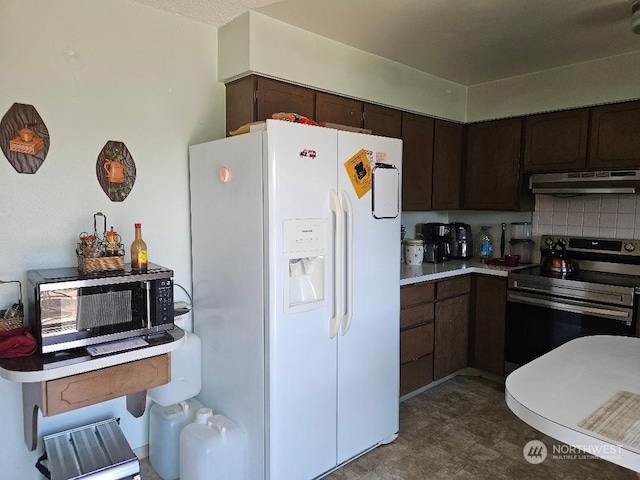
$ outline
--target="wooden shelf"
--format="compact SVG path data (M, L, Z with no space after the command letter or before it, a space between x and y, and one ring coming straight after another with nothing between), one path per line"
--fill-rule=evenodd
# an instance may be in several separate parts
M170 352L181 346L186 338L183 330L175 328L164 335L147 338L149 346L133 350L92 358L80 349L60 355L35 355L21 358L0 360L0 376L8 380L22 383L23 405L24 439L29 450L34 450L37 445L37 429L38 409L42 411L42 416L50 416L123 396L127 396L127 410L135 417L143 416L145 410L147 389L168 383L171 375L170 362Z

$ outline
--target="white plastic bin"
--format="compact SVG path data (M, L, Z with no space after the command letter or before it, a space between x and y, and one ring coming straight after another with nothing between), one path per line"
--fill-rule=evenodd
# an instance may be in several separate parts
M180 457L179 453L180 433L183 428L194 421L198 410L202 408L202 404L197 400L192 398L172 405L166 406L155 404L150 408L149 443L149 461L156 472L165 480L174 480L179 477L180 469L179 463Z
M245 480L244 449L244 435L237 425L223 415L213 415L210 408L203 408L197 411L195 422L184 427L180 435L180 480Z

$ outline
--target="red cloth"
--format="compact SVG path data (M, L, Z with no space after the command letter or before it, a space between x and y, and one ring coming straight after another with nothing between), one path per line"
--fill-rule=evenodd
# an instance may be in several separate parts
M23 327L7 331L0 331L0 358L10 358L26 356L30 355L36 351L37 347L37 342L31 333L29 333L31 327Z

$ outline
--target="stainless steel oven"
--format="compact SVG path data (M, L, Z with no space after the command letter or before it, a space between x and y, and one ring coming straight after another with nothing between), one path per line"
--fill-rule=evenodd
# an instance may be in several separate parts
M567 244L567 253L574 264L575 272L567 276L545 271L539 265L509 273L507 297L507 314L505 332L505 371L509 372L541 355L570 340L582 336L601 334L632 336L636 334L640 285L640 242L633 241L570 238L562 240ZM543 237L542 255L549 253L549 248L558 238Z

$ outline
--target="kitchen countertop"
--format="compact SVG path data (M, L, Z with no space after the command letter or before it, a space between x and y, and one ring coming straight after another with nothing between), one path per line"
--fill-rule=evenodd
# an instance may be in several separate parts
M507 405L521 420L545 434L589 454L594 455L640 473L640 440L632 434L638 430L638 417L640 413L640 338L620 336L597 335L578 338L568 342L524 365L513 372L507 377L505 385L505 397ZM610 408L610 401L622 394L635 400L626 407ZM554 455L553 449L547 446L548 455ZM619 437L617 441L602 433ZM593 424L583 423L588 417ZM617 431L607 430L615 426ZM597 411L599 416L591 415Z
M476 260L468 259L470 260L448 260L437 264L431 263L424 263L420 266L415 266L404 264L401 265L400 280L400 286L440 279L472 273L477 273L497 276L506 277L510 271L516 270L532 266L532 264L521 265L517 267L508 267L496 265L488 265Z

